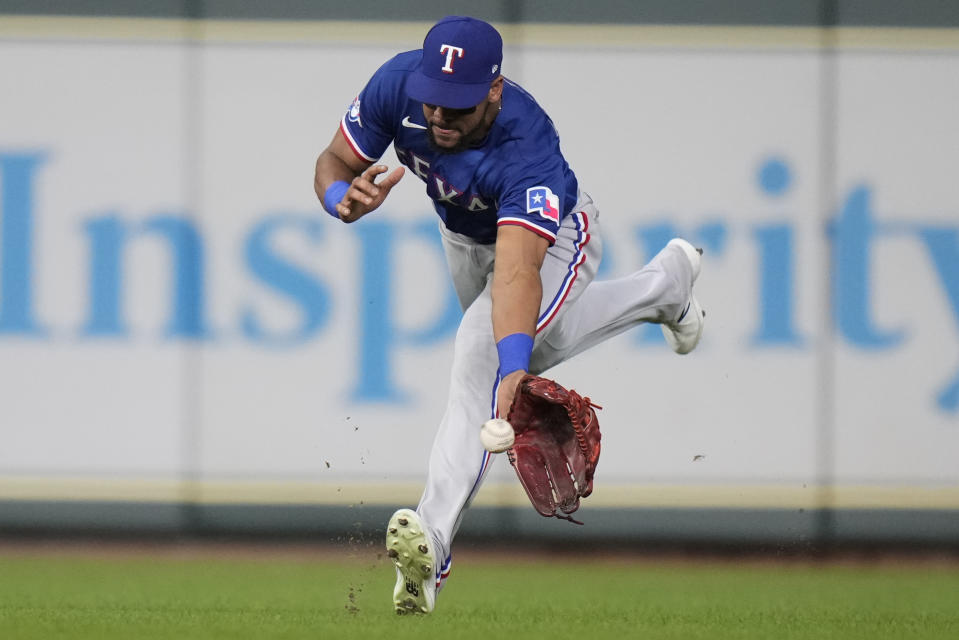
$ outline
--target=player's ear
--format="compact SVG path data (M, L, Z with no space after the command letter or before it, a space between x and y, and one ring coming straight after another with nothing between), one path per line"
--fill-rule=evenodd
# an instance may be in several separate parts
M492 83L488 95L488 102L495 103L501 99L503 87L503 76L499 75Z

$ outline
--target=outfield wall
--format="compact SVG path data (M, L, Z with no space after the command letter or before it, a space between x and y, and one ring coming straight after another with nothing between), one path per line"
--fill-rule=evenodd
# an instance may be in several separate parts
M393 508L417 502L435 424L442 414L452 340L459 314L422 183L409 173L381 211L353 226L338 224L321 210L311 189L312 164L368 75L394 52L417 47L430 22L234 20L221 16L39 16L9 9L0 32L0 530L331 532L377 528ZM954 181L959 159L959 28L854 24L822 29L817 14L785 24L590 24L501 21L507 46L503 72L529 89L553 117L572 168L600 206L606 253L601 278L639 269L672 235L683 234L706 249L700 296L708 311L706 335L696 353L681 359L667 350L656 327L643 327L596 348L550 373L600 403L605 448L578 536L668 540L777 541L839 540L959 541L959 207ZM463 532L552 538L571 528L535 516L504 458L496 463Z

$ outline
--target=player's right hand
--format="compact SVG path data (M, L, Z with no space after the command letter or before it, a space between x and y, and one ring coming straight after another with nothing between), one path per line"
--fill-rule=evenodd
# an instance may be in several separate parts
M384 165L372 165L355 178L341 201L336 206L337 213L344 222L352 222L380 206L394 186L398 183L405 173L405 167L398 167L378 183L375 182L377 176L388 171L388 167Z

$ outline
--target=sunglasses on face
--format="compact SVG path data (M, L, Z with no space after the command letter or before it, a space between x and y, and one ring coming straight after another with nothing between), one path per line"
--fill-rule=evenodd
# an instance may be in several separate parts
M477 106L475 105L469 108L457 109L442 107L433 104L423 103L427 108L434 111L438 108L442 108L444 114L452 118L468 115L473 113L477 110Z

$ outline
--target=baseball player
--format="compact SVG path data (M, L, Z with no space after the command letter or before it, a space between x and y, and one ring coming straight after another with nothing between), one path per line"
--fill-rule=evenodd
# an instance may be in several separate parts
M395 607L398 613L430 613L451 568L451 545L463 515L481 485L492 458L478 438L480 425L510 408L521 377L542 372L601 342L643 322L660 323L669 345L678 353L689 353L700 340L705 316L691 290L700 270L700 252L683 239L674 239L640 271L616 280L593 282L602 254L598 209L565 160L553 122L528 92L502 75L502 38L492 25L474 18L453 16L441 20L428 31L421 49L398 54L380 67L348 108L332 140L316 161L315 190L327 213L349 224L380 207L407 169L424 182L439 219L439 227L453 283L464 312L455 340L448 404L433 443L425 489L416 510L399 509L387 527L387 551L396 566ZM377 162L391 142L402 167L391 169Z

